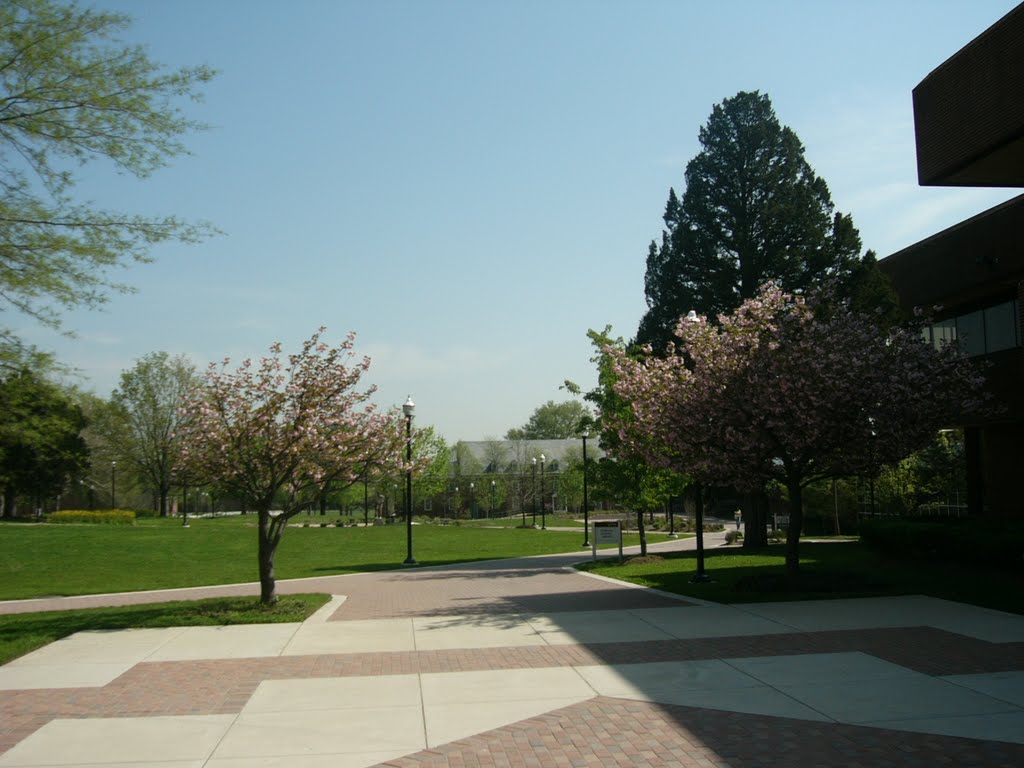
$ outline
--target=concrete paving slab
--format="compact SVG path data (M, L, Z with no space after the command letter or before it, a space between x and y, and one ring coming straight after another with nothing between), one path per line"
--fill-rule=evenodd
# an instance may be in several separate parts
M619 696L628 699L702 708L722 711L824 722L831 722L832 719L785 694L768 686L710 690L684 689L671 690L667 689L655 690Z
M262 681L242 710L244 714L298 711L332 710L410 706L420 706L421 702L419 676L415 675L388 675L373 677L318 678L295 680L276 680Z
M638 617L635 611L572 611L543 614L530 617L526 620L546 643L554 645L585 644L608 642L632 642L670 639L671 635Z
M778 690L837 721L846 723L883 725L887 722L914 719L928 720L939 718L1008 713L1021 710L1012 705L940 680L923 675L913 678L893 678L786 686L779 686Z
M279 655L301 626L298 622L286 624L271 624L187 627L177 636L147 656L146 661L175 661L209 659L253 658Z
M1024 744L1024 712L927 719L912 719L897 721L889 721L878 726L889 729L1005 742Z
M202 768L369 768L404 755L395 750L374 752L343 753L303 756L295 756L226 758L213 758L203 764ZM143 768L165 768L161 765L146 766ZM94 765L86 768L96 768Z
M109 765L120 763L152 764L157 757L164 762L185 762L205 759L211 754L235 719L235 715L206 715L200 716L82 719L54 719L1 756L0 766L67 766L84 764Z
M773 686L813 685L836 682L852 682L885 678L928 679L924 675L904 667L861 652L804 654L781 656L727 659L726 663L761 682Z
M818 631L894 627L929 626L991 642L1024 642L1024 616L954 602L926 596L906 596L736 605L735 608L805 631Z
M1024 671L1009 671L1007 672L946 676L941 679L984 694L993 698L1008 702L1018 706L1024 708Z
M413 618L416 650L440 650L444 649L534 646L546 645L544 640L523 616L514 614L485 615L418 617Z
M61 639L12 661L0 668L0 690L88 687L103 687L180 636L183 628L92 631L84 631Z
M79 663L15 666L13 663L0 667L0 690L75 688L105 686L126 672L134 666L134 662L98 664Z
M743 636L788 633L793 631L792 626L765 617L753 615L730 606L706 603L689 607L650 608L631 611L639 619L662 630L672 637L680 639L690 639L708 637Z
M400 707L372 708L241 714L215 750L213 758L297 757L351 753L390 752L397 756L424 749L426 742L421 706Z
M180 635L185 628L151 629L99 630L83 631L61 639L12 661L10 665L18 666L81 663L103 664L108 663L136 663L143 660Z
M433 673L420 674L423 703L425 707L457 703L530 701L548 699L576 698L582 700L596 695L593 689L572 667Z
M282 656L347 653L409 651L415 648L414 632L412 618L398 619L360 620L317 623L304 623L283 649Z
M427 733L427 746L431 748L537 716L578 703L592 696L584 696L508 701L497 701L443 704L425 707L424 711Z
M647 696L654 697L657 693L684 690L722 690L758 687L762 683L718 660L691 661L583 666L576 667L576 671L599 695L624 697Z

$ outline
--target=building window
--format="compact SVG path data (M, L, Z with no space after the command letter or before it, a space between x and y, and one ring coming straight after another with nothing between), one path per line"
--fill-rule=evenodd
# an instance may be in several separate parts
M1018 333L1019 323L1016 302L1010 301L984 310L984 315L986 342L986 352L990 353L1012 348L1019 344Z
M939 348L949 343L958 342L965 354L972 356L988 354L1020 346L1020 307L1016 300L1006 302L938 322L923 330L924 339Z

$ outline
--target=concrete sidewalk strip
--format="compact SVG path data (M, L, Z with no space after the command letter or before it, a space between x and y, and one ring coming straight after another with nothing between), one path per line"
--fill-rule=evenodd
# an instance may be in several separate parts
M208 758L236 719L233 715L193 716L135 718L65 719L53 720L0 757L0 765L4 768L31 766L111 765L125 763L155 764L157 759L167 762L180 761L201 761Z
M426 745L422 708L418 706L321 710L315 712L301 711L241 714L213 752L212 758L253 758L389 752L394 757L424 749Z
M788 602L737 605L732 607L804 631L818 631L894 627L928 626L991 642L1024 642L1024 616L973 606L921 595L908 596L842 599L822 601Z
M889 720L877 726L889 729L949 736L1024 744L1024 712L960 716L941 718L915 718L903 720Z
M67 688L87 687L98 688L106 685L181 636L183 628L83 631L54 642L0 667L0 690Z
M882 726L891 721L1018 713L1023 711L1018 707L931 677L921 675L914 678L893 678L777 686L778 690L839 722Z
M795 627L771 618L759 616L733 606L708 603L682 608L651 608L635 609L632 613L639 619L663 631L672 637L680 639L690 639L710 637L781 634L793 632Z
M984 694L993 698L1008 702L1024 708L1024 671L1010 671L1008 672L943 676L943 680Z
M266 657L280 655L302 625L296 623L274 624L187 627L172 640L164 644L147 657L146 661L172 661Z
M660 692L672 692L682 690L728 690L763 686L761 682L733 668L718 659L681 662L660 662L629 664L582 666L576 668L577 672L590 684L599 695L621 697L633 697L649 693L653 698Z
M808 654L746 658L731 658L723 662L760 682L774 687L821 684L899 678L909 680L928 680L928 676L861 652Z
M342 653L410 651L415 649L413 621L410 617L397 619L374 619L343 621L306 622L302 625L283 649L282 656Z
M527 619L530 626L549 644L587 644L607 642L633 642L671 639L672 635L643 620L637 611L570 611L535 615Z
M532 646L542 646L546 644L543 638L530 624L525 616L517 614L475 614L422 617L413 618L416 650L436 650L466 648L486 648Z
M243 709L243 714L303 711L358 709L366 707L377 709L389 707L420 706L421 702L419 675L386 675L376 676L262 681Z

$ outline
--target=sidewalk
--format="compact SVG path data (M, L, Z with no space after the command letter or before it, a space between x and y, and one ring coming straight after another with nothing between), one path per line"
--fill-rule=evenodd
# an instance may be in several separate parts
M135 768L315 768L503 766L845 766L1024 766L1024 617L929 598L914 597L727 606L680 598L568 570L577 554L281 582L282 591L329 590L336 598L303 624L80 633L0 667L0 766L60 765Z

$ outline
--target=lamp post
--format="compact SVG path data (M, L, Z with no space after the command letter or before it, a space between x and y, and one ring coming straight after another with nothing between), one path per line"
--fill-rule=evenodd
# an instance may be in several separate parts
M544 502L544 467L546 459L544 454L542 453L539 458L540 462L541 475L540 484L540 496L541 508L542 524L541 526L542 530L546 530L546 506Z
M368 463L364 469L363 477L364 491L364 527L368 527Z
M403 412L406 418L406 457L407 461L406 476L406 505L407 551L407 557L402 565L416 565L417 563L413 555L412 512L412 443L411 428L415 407L410 395L403 407Z
M111 462L111 508L116 510L116 466L117 462L115 460Z
M470 481L470 508L469 512L471 520L476 518L475 498L475 483Z
M696 484L695 516L696 520L697 558L697 571L691 581L694 583L703 583L711 581L711 577L705 572L705 564L703 530L703 499L702 488L700 484Z
M496 481L492 480L490 484L491 490L491 500L490 509L488 517L493 519L494 515L495 503Z
M188 484L186 480L183 484L182 504L183 522L182 528L186 528L190 527L188 521Z
M532 486L533 496L532 513L533 527L537 528L536 520L537 508L537 490L536 477L537 461L536 457L531 458L532 470Z
M702 583L711 581L710 577L705 570L703 527L703 497L701 484L697 483L695 487L696 492L695 507L695 515L697 547L697 571L691 582L696 583ZM699 323L704 321L697 314L695 310L690 309L685 318L686 323Z
M589 436L589 431L584 431L582 435L583 455L583 500L584 522L584 536L583 547L588 548L591 546L589 538L589 517L588 494L587 450L587 440Z

